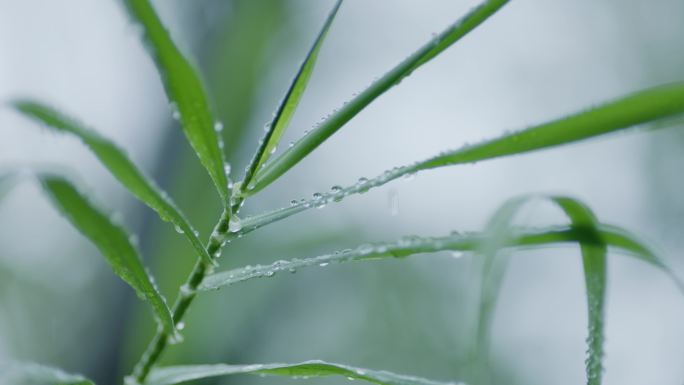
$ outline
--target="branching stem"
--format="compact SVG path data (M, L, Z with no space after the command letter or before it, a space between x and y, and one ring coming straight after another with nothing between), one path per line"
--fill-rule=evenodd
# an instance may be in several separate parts
M211 267L202 260L198 260L185 283L180 287L178 295L172 309L173 320L175 325L178 325L196 296L196 291L199 286ZM143 354L134 368L133 373L129 378L133 379L132 384L143 384L153 365L157 362L168 345L172 336L168 335L169 334L159 328ZM220 251L222 246L222 241L229 229L229 222L231 215L231 210L225 210L213 231L206 248L209 255L214 259Z

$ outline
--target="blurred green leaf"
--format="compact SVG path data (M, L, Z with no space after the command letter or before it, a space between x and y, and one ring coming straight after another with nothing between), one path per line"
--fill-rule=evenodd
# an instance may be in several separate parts
M330 203L338 202L350 195L364 192L399 178L421 171L434 168L475 162L533 151L587 139L655 120L670 117L684 112L684 83L675 83L642 91L571 116L511 133L473 145L465 146L459 149L445 152L435 157L410 165L392 169L370 180L363 178L353 185L345 188L339 188L310 200L295 203L290 206L243 219L243 230L236 234L229 234L229 237L241 236L260 227L314 207L322 207Z
M508 2L508 0L487 0L436 36L403 61L389 71L365 90L345 104L322 123L262 169L258 170L253 185L247 185L248 193L254 193L262 189L282 175L304 158L378 97L392 87L398 84L415 70L433 58L481 24Z
M44 189L60 212L71 222L74 227L90 240L98 248L117 275L134 288L140 298L149 301L160 324L169 335L175 335L174 323L168 306L147 272L143 266L137 251L129 239L128 235L122 227L97 208L70 183L65 179L59 176L47 174L40 174L39 178Z
M314 43L300 67L294 79L268 127L269 129L264 137L261 141L254 158L248 167L247 172L241 186L243 190L249 185L255 173L269 158L271 154L275 152L281 138L289 124L303 95L315 66L318 55L329 29L342 3L342 0L337 0L326 20Z
M92 381L80 375L67 373L59 369L46 366L34 363L12 363L5 366L0 365L0 383L10 385L95 385Z
M47 106L32 101L16 101L14 106L26 115L35 119L58 131L70 133L80 138L93 152L109 171L136 197L159 214L162 220L172 223L178 232L182 232L194 248L197 254L207 263L211 264L215 263L210 257L195 231L184 215L176 206L169 196L164 192L150 179L145 176L119 147L96 132L82 125L75 120L66 116Z
M586 368L588 384L595 385L601 384L604 334L603 328L606 276L607 240L616 238L616 236L602 236L602 232L591 210L584 204L576 199L560 196L542 196L532 195L511 199L499 208L488 224L487 231L492 242L479 251L486 257L482 271L480 297L479 301L475 346L480 373L478 373L478 381L486 383L486 353L489 343L494 309L506 267L506 258L497 258L498 244L507 242L507 238L511 237L512 223L515 215L523 205L533 199L546 199L561 208L571 221L573 228L583 228L586 232L586 238L579 241L583 262L589 319L588 338L588 357L586 361ZM619 245L627 245L631 253L643 254L647 249L636 240L629 238L625 231L619 231L617 235L620 240ZM647 257L639 258L648 261L655 256L653 252L646 252ZM662 268L662 264L655 265Z
M219 139L214 127L216 123L212 115L207 96L200 78L196 71L175 45L151 4L148 0L123 0L132 18L142 25L147 47L156 64L168 96L171 101L174 115L179 119L187 138L197 154L201 162L211 177L225 205L227 205L229 196L227 178L224 167L223 153Z
M198 289L202 291L215 290L225 286L255 278L270 277L280 272L292 272L305 267L322 267L335 263L393 258L399 258L417 254L438 252L448 250L460 252L480 252L483 248L493 244L491 232L458 234L442 237L429 237L407 236L390 243L365 244L353 249L347 249L315 257L289 260L280 260L268 265L255 265L216 273L206 277ZM627 231L615 226L601 225L598 231L599 239L594 234L593 229L579 226L567 227L551 227L540 229L510 228L511 234L504 242L498 244L499 249L510 248L518 250L534 248L566 243L587 243L606 244L641 260L649 261L657 267L664 269L664 265L648 247L637 240L630 238Z
M171 385L193 380L221 376L239 374L252 374L285 376L295 378L302 378L336 376L343 376L351 380L358 379L381 385L456 385L452 382L441 382L383 371L370 370L316 360L293 364L268 364L234 365L217 364L209 365L177 366L153 369L145 385Z

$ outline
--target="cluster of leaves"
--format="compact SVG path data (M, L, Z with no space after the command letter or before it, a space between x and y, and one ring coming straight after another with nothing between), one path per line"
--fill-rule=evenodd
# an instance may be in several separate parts
M301 161L379 96L473 30L505 5L508 0L487 0L440 33L350 101L276 158L271 159L304 93L323 43L342 1L337 1L285 95L240 182L232 183L216 129L221 127L215 120L200 77L176 46L148 0L123 0L134 21L142 26L146 45L157 66L169 100L188 140L212 180L223 203L223 213L206 243L201 241L196 231L170 197L139 169L117 145L79 122L39 102L22 100L13 103L18 111L54 130L78 137L127 190L181 232L195 250L197 262L187 282L181 285L175 304L170 308L142 263L138 250L125 229L102 208L92 202L63 175L36 171L35 176L53 203L71 223L98 248L115 273L132 287L142 299L149 302L160 328L128 380L132 384L168 385L207 377L249 373L304 377L337 375L382 384L442 384L436 381L318 361L291 364L203 365L156 368L155 364L169 343L179 342L178 326L196 294L254 278L271 276L281 271L341 262L404 257L447 250L471 253L482 261L478 331L474 345L485 372L489 327L498 290L505 268L504 251L571 243L579 244L584 268L589 330L586 368L588 384L600 384L602 373L603 321L608 247L613 248L661 269L682 285L654 252L625 229L599 222L590 209L580 201L564 196L534 196L518 197L504 203L481 232L455 233L441 237L404 237L394 242L368 244L316 257L277 262L214 273L221 250L230 240L313 207L320 207L385 184L397 178L433 168L474 162L525 153L587 139L651 122L663 122L684 112L684 83L669 84L637 92L562 118L516 131L476 144L444 152L429 159L389 170L373 179L362 178L353 186L333 188L329 193L315 195L312 200L294 201L290 206L247 218L240 218L238 213L247 198L268 186ZM546 199L560 208L570 220L568 225L540 228L519 227L514 224L515 213L530 199ZM35 364L16 363L6 368L3 375L15 382L93 385L88 379ZM1 178L1 189L14 179Z

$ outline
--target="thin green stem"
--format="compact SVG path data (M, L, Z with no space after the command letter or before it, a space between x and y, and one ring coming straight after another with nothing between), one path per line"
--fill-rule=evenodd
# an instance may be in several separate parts
M180 287L178 295L172 309L173 320L176 325L180 323L187 310L196 296L197 289L209 271L212 267L202 260L198 260L185 283ZM133 384L142 384L148 375L152 367L159 359L169 343L171 336L163 330L159 329L150 342L147 348L134 368L131 378ZM206 248L207 253L214 259L221 250L222 246L222 240L229 229L229 223L231 215L231 210L225 210L213 231Z

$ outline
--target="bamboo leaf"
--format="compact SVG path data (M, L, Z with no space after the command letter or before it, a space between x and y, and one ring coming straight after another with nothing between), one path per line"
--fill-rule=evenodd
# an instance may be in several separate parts
M460 19L421 47L414 53L384 75L365 90L344 105L321 124L262 169L258 170L254 182L247 185L247 194L253 194L268 185L286 172L304 158L378 97L392 87L398 84L415 70L442 52L451 45L465 36L506 4L509 0L488 0L473 9Z
M69 220L74 227L91 241L100 251L112 268L114 273L134 288L137 294L141 299L149 301L160 324L169 335L175 335L174 323L169 309L165 301L142 264L138 252L129 239L128 235L124 229L94 205L84 196L67 180L59 176L48 174L42 174L38 176L44 189L60 212Z
M154 9L148 0L123 0L132 18L139 23L143 28L146 46L155 62L168 97L172 104L174 114L179 120L188 140L197 154L202 164L212 179L225 205L228 205L229 192L220 140L214 128L215 124L204 87L198 74L176 46Z
M326 20L314 43L300 67L284 98L278 108L273 119L268 125L269 129L264 137L261 141L255 156L248 167L247 172L241 186L243 190L250 183L255 172L260 169L274 152L279 143L281 138L288 126L304 93L316 63L318 55L330 27L342 3L342 0L337 0Z
M413 172L442 166L475 162L504 156L524 153L574 142L602 135L651 121L672 116L684 112L684 83L674 83L644 90L594 108L543 124L504 135L499 138L445 153L412 166L408 172Z
M491 235L485 232L456 234L443 237L429 237L405 236L394 242L361 245L353 249L347 249L315 257L289 260L280 260L268 265L254 265L221 272L207 276L199 287L200 291L216 290L229 285L255 278L271 277L280 272L294 272L299 269L310 267L323 267L329 264L392 258L400 258L418 254L433 253L441 251L476 252L482 250L483 244L491 243ZM598 240L593 234L593 230L580 227L550 227L542 229L517 228L510 230L512 235L499 247L520 250L580 242L606 244L626 254L647 262L661 269L666 269L664 264L648 246L635 239L630 238L627 231L615 226L601 225Z
M171 385L189 381L213 377L240 374L250 374L283 376L295 378L307 378L337 376L341 376L351 379L357 379L381 385L458 385L453 382L440 382L412 376L397 374L389 372L365 369L344 365L330 363L318 360L314 360L291 364L268 364L234 365L219 364L207 365L176 366L153 369L144 385Z
M0 364L0 383L10 385L95 385L92 381L81 375L67 373L60 369L50 367L34 363L11 363L4 366Z
M579 241L583 261L589 321L587 344L588 344L588 357L586 361L587 380L589 385L599 385L601 381L604 333L603 329L606 277L607 239L616 238L603 236L592 211L584 204L576 199L560 196L532 196L517 197L505 203L496 213L490 221L487 231L492 242L481 250L485 260L482 272L480 298L478 308L478 318L475 345L480 381L486 376L487 351L494 309L506 266L506 259L496 257L500 242L504 244L511 235L510 230L515 215L523 205L533 199L547 199L563 210L570 220L574 228L585 229L587 238ZM627 237L625 231L619 231L616 235L620 237L622 245L627 245L631 253L635 251L648 256L640 259L654 263L658 267L664 267L653 254L635 240Z
M169 196L164 192L131 161L122 149L108 139L89 128L47 106L31 101L18 101L13 104L17 109L26 115L43 123L49 127L58 131L73 134L82 140L105 166L134 196L158 213L162 220L173 224L178 232L182 232L194 248L198 256L202 258L206 263L215 264L203 245L195 231L184 215L176 206Z
M666 119L684 113L684 83L676 83L645 90L568 117L515 132L505 134L497 138L443 153L432 158L409 165L388 170L373 179L362 178L355 184L344 188L338 187L311 200L296 201L290 206L243 219L243 230L235 234L230 234L229 238L243 235L267 224L275 222L314 207L322 207L331 203L338 202L351 195L363 193L397 179L428 169L476 162L534 151L596 137L647 122L666 123L652 128L663 128L679 121Z

